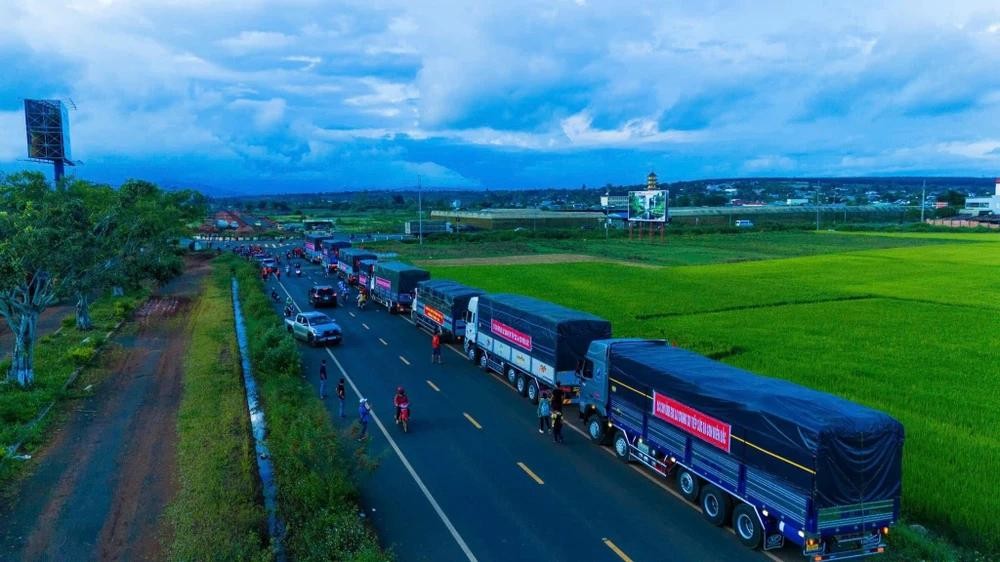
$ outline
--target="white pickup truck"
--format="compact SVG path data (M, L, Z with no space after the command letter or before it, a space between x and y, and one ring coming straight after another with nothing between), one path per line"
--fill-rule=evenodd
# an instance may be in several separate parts
M296 313L293 317L284 319L287 329L294 337L307 341L311 345L317 346L328 343L339 344L342 340L342 331L340 326L331 318L325 314L313 311Z

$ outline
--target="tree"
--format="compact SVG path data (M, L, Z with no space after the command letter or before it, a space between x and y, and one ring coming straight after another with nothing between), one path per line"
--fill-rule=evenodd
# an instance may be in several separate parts
M55 299L66 276L66 265L71 256L61 250L59 243L71 239L80 223L82 215L80 202L64 199L61 194L51 190L43 175L36 172L24 172L0 178L0 279L0 312L14 336L14 345L8 378L27 388L34 383L34 350L37 320L40 315Z

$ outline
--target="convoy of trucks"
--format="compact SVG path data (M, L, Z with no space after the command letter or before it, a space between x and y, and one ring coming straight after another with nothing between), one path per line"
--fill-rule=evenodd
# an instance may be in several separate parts
M376 301L397 312L409 308L414 324L453 341L463 341L464 354L483 369L500 373L522 395L536 403L543 391L560 389L564 404L577 404L587 434L596 444L611 445L616 456L626 462L637 461L662 477L674 477L681 496L698 505L711 525L731 524L739 541L749 548L777 549L789 541L801 547L803 555L816 562L859 557L884 552L887 534L900 515L903 427L885 413L785 381L759 376L657 340L612 339L611 323L597 316L525 296L488 293L447 280L431 280L427 271L398 262L376 262L374 254L355 248L340 249L338 269L348 279L371 274L365 281ZM405 297L415 292L411 307Z
M418 283L411 313L411 319L419 327L432 333L438 333L444 341L456 342L465 339L465 317L468 310L468 303L471 298L481 295L483 291L448 280L426 280Z
M387 262L377 262L374 266L372 277L369 281L370 297L376 302L384 306L390 313L409 312L411 308L415 291L419 282L429 280L430 275L427 271L402 262L394 261Z

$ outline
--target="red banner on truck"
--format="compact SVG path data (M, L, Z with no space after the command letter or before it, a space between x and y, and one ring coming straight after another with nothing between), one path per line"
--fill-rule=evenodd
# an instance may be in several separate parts
M439 311L429 306L425 305L424 308L424 314L430 319L436 323L440 325L444 325L444 315Z
M493 334L513 343L528 351L532 351L532 340L531 336L523 333L499 321L491 319L491 330Z
M730 453L730 425L654 391L653 398L653 415L725 451Z
M377 276L376 276L375 280L377 286L383 289L387 290L391 290L391 282L387 279Z

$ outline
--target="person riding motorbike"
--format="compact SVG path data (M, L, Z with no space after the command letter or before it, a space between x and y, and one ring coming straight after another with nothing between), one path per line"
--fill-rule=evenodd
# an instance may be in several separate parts
M405 406L408 411L409 403L408 398L403 387L399 386L393 400L395 409L395 420L398 425L401 420L401 415Z
M292 308L290 305L286 304L284 308L284 316L287 317L291 317L293 312Z
M271 296L272 300L276 302L280 301L279 300L279 296L276 290L277 289L272 289Z
M291 266L287 264L286 263L285 270L286 275L290 274L291 268Z
M367 292L362 288L361 288L358 295L357 300L357 307L363 309L367 302Z

